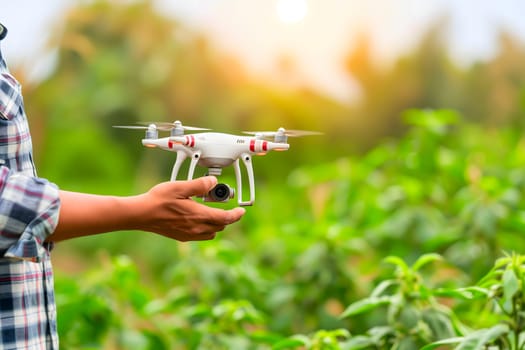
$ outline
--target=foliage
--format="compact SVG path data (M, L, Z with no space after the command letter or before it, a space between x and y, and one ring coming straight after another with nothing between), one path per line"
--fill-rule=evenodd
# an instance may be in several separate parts
M211 242L181 244L148 234L129 232L82 239L58 245L55 251L57 301L62 349L169 349L439 349L523 348L523 257L518 254L525 249L525 142L521 132L523 125L523 50L514 39L502 34L502 49L496 58L462 69L447 58L438 29L431 30L418 46L389 67L374 66L369 43L365 38L347 55L346 71L361 84L362 100L348 107L307 89L293 91L254 79L235 59L219 51L200 34L156 12L151 1L100 1L81 2L64 20L63 29L50 45L57 51L57 67L44 82L24 90L32 129L39 174L70 190L118 194L133 194L167 178L173 163L173 155L142 149L138 135L110 128L113 124L181 119L185 123L227 131L273 129L277 126L325 131L325 137L293 141L293 151L256 159L258 202L243 219Z
M490 313L495 322L489 327L472 331L461 337L456 337L449 339L444 339L426 346L422 349L429 350L447 344L457 344L455 349L484 349L490 346L507 349L523 349L525 345L525 329L523 309L524 296L523 283L525 276L524 255L512 254L497 260L493 269L479 282L477 290L477 297L483 300L487 307L486 312Z
M409 349L449 347L460 349L484 349L487 345L519 350L523 339L523 257L518 254L525 246L522 238L525 182L525 172L521 165L525 157L525 142L510 129L495 133L467 124L454 111L410 110L403 115L410 128L405 138L380 145L362 157L341 159L335 162L297 170L290 174L286 187L263 187L256 208L251 208L244 219L215 241L183 244L152 240L151 235L139 236L134 242L140 249L129 247L129 256L148 256L140 251L152 248L151 263L141 264L141 270L128 258L118 258L101 269L96 268L84 278L72 280L64 276L57 281L57 299L61 320L61 334L64 345L126 348L133 343L133 348L244 349Z
M454 326L451 317L451 311L438 306L434 293L421 279L418 270L431 261L439 259L439 255L429 254L421 257L410 267L398 257L387 257L386 261L396 266L396 278L382 281L372 292L370 296L352 304L344 311L341 317L351 317L384 305L388 307L386 314L388 326L375 327L369 330L369 334L382 334L382 337L372 336L364 337L369 343L374 345L378 348L405 349L418 349L433 339L440 339L454 335ZM386 292L393 288L391 293Z
M419 349L430 350L448 345L455 345L454 349L483 349L493 344L499 349L523 349L523 285L525 256L515 254L499 259L492 270L475 286L456 288L433 288L428 280L423 278L423 268L427 263L443 260L438 254L422 255L411 267L398 257L388 257L384 260L396 266L394 278L380 281L367 297L349 305L339 317L346 318L387 306L386 325L376 325L362 334L352 334L350 330L342 328L330 330L319 329L310 335L298 334L286 338L268 330L269 320L247 300L224 299L212 305L194 300L181 288L175 288L163 297L151 299L151 289L143 285L138 278L136 267L127 257L117 257L103 270L96 271L92 282L75 283L73 279L61 279L57 285L57 300L63 325L60 329L62 346L66 348L99 348L104 345L116 348L157 349L187 348L196 349L311 349L315 350L404 349ZM471 312L481 312L482 318L489 318L492 326L484 328L482 324L466 326L453 309L460 309L448 299L466 301Z

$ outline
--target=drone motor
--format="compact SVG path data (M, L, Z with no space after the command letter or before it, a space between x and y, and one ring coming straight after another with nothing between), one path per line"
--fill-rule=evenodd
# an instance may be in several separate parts
M146 130L145 134L145 138L148 139L158 139L158 132L157 128L155 124L150 124Z

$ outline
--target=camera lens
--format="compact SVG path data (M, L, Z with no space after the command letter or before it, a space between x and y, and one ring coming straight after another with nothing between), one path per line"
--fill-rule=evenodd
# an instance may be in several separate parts
M215 201L219 202L226 201L229 199L233 197L233 191L228 185L220 183L215 186L209 193L210 198Z

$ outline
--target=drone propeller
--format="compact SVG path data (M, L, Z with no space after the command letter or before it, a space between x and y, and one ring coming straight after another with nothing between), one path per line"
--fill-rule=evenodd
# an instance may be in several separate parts
M274 138L276 142L286 142L286 137L298 137L307 136L320 135L323 133L315 131L297 130L287 130L283 128L280 128L276 131L246 131L242 133L253 135L260 138Z
M115 127L113 128L131 129L137 129L144 130L151 129L151 126L143 126L139 125L131 126L117 125L112 127ZM155 127L152 129L156 129L156 127ZM155 126L154 124L151 125Z
M146 124L154 124L160 130L168 130L177 129L193 131L203 131L212 130L210 129L183 125L180 121L176 121L171 123L172 122L163 122L143 123Z
M139 129L146 130L146 138L158 138L158 130L170 131L171 136L180 136L184 135L184 130L198 131L209 130L211 129L188 126L183 126L181 122L178 120L172 123L166 122L161 122L139 123L145 125L125 126L113 126L117 128L135 129Z
M152 123L150 125L144 126L137 125L131 126L113 126L114 128L133 129L146 130L145 137L147 139L157 139L158 137L158 129L156 125Z
M135 129L145 130L149 129L166 130L178 129L182 130L201 131L211 130L211 129L188 126L182 125L181 121L176 121L172 123L168 122L145 122L137 123L141 125L121 125L113 126L114 128Z

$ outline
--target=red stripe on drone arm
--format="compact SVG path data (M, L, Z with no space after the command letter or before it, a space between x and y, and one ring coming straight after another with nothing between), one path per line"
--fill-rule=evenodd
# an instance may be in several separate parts
M255 152L255 144L256 140L255 139L251 139L250 142L250 148L249 148L251 152Z

